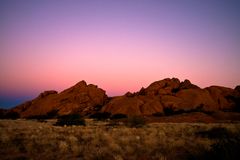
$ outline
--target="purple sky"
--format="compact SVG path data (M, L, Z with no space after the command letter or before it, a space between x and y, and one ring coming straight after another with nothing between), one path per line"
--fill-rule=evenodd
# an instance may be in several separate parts
M0 0L0 107L11 107L24 101L36 97L41 91L53 89L60 91L73 85L81 80L85 80L89 83L93 83L106 90L109 96L120 95L128 91L136 91L142 87L147 87L151 82L166 78L176 77L181 80L188 79L201 87L213 85L227 86L233 88L240 83L240 28L240 1L227 0L223 1L217 0L95 0Z

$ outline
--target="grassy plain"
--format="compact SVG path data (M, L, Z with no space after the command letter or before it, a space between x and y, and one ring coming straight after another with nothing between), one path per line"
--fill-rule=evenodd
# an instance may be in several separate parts
M150 123L138 128L129 127L123 123L120 124L106 121L105 122L86 119L86 126L66 126L62 127L53 125L56 120L49 120L46 122L40 122L33 120L26 120L20 119L18 120L0 120L0 159L4 160L11 159L27 160L28 159L40 160L45 159L69 159L92 160L147 160L167 160L200 159L210 159L214 158L223 159L238 159L237 155L239 147L240 123L154 123Z

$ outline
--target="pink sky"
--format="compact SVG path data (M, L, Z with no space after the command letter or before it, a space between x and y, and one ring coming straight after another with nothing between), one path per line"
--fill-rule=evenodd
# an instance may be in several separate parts
M95 84L106 90L108 95L121 95L128 91L138 91L142 86L146 87L152 82L166 78L176 77L181 80L188 79L193 83L202 87L213 85L219 85L233 88L240 83L240 52L240 31L240 14L238 2L231 3L227 1L196 2L186 1L179 2L175 1L170 2L164 1L127 1L117 2L105 0L101 1L65 1L45 1L41 2L24 0L21 4L18 0L9 2L4 0L0 6L1 24L0 31L1 35L0 42L0 96L25 96L34 97L40 92L51 89L60 91L69 87L82 80Z

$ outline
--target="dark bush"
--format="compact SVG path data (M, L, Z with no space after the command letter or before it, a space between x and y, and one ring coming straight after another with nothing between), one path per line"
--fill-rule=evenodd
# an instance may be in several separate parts
M3 109L0 108L0 119L4 119L7 112L7 110Z
M123 114L115 114L111 116L111 119L120 119L127 118L127 115Z
M164 108L164 114L167 116L173 115L174 113L173 109L169 107L168 108Z
M47 118L49 119L58 117L58 110L56 109L53 110L47 113Z
M214 144L213 143L212 148L209 154L209 159L227 160L238 160L239 158L240 145L240 141L239 138L231 139L233 138L227 139L221 139L217 141L218 142Z
M105 120L110 118L111 114L112 113L104 112L98 112L96 113L91 115L90 118L96 119L99 120Z
M27 119L32 119L41 120L48 119L47 116L48 115L35 115L27 117Z
M35 115L27 117L27 119L35 119L41 121L46 119L50 119L58 117L58 110L53 110L49 112L45 115Z
M195 156L194 159L209 160L238 160L239 158L240 145L240 141L239 137L234 137L236 138L225 138L216 140L216 141L212 146L211 144L211 149L208 151L203 152L202 155L198 156Z
M55 125L59 126L63 126L65 125L69 126L74 125L84 125L85 127L86 123L85 125L85 120L78 114L69 114L71 115L66 115L58 117L58 119Z
M7 112L3 118L6 119L16 119L20 118L20 114L18 112L10 111L8 112Z
M225 128L220 127L216 127L207 131L203 131L199 132L196 133L197 136L200 136L215 140L215 143L211 145L211 149L207 151L202 152L202 154L200 155L195 155L193 159L200 160L211 160L215 159L220 160L237 160L239 159L240 143L240 137L239 139L240 133L233 133L229 131Z
M205 137L211 139L222 139L231 137L233 134L225 128L219 127L216 127L212 128L210 130L204 131L200 131L195 134L198 136Z
M204 104L200 104L200 105L193 109L189 109L187 110L181 109L175 110L171 107L169 107L162 109L164 110L164 114L167 116L175 115L180 114L186 113L201 112L208 114L212 114L213 113L209 111L205 111L203 110Z
M126 126L133 127L141 127L145 125L146 123L144 118L139 116L132 116L128 118L126 124L128 125Z
M160 117L164 115L164 114L160 112L156 112L156 113L151 114L156 117Z

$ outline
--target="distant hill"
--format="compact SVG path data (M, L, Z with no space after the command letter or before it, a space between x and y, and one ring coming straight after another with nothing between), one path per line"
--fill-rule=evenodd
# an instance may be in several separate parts
M193 84L188 80L181 82L176 78L167 78L162 80L154 82L146 88L141 88L138 92L134 93L127 92L125 95L109 98L106 94L104 90L92 84L87 85L85 81L81 81L75 85L59 93L55 91L46 91L42 93L36 98L10 109L11 112L17 112L23 118L53 114L60 115L64 115L73 113L77 113L83 116L88 116L100 112L108 112L112 114L122 114L129 115L150 116L155 115L162 116L166 116L184 113L199 112L205 113L232 112L240 112L240 86L238 86L234 89L218 86L211 86L203 89Z

